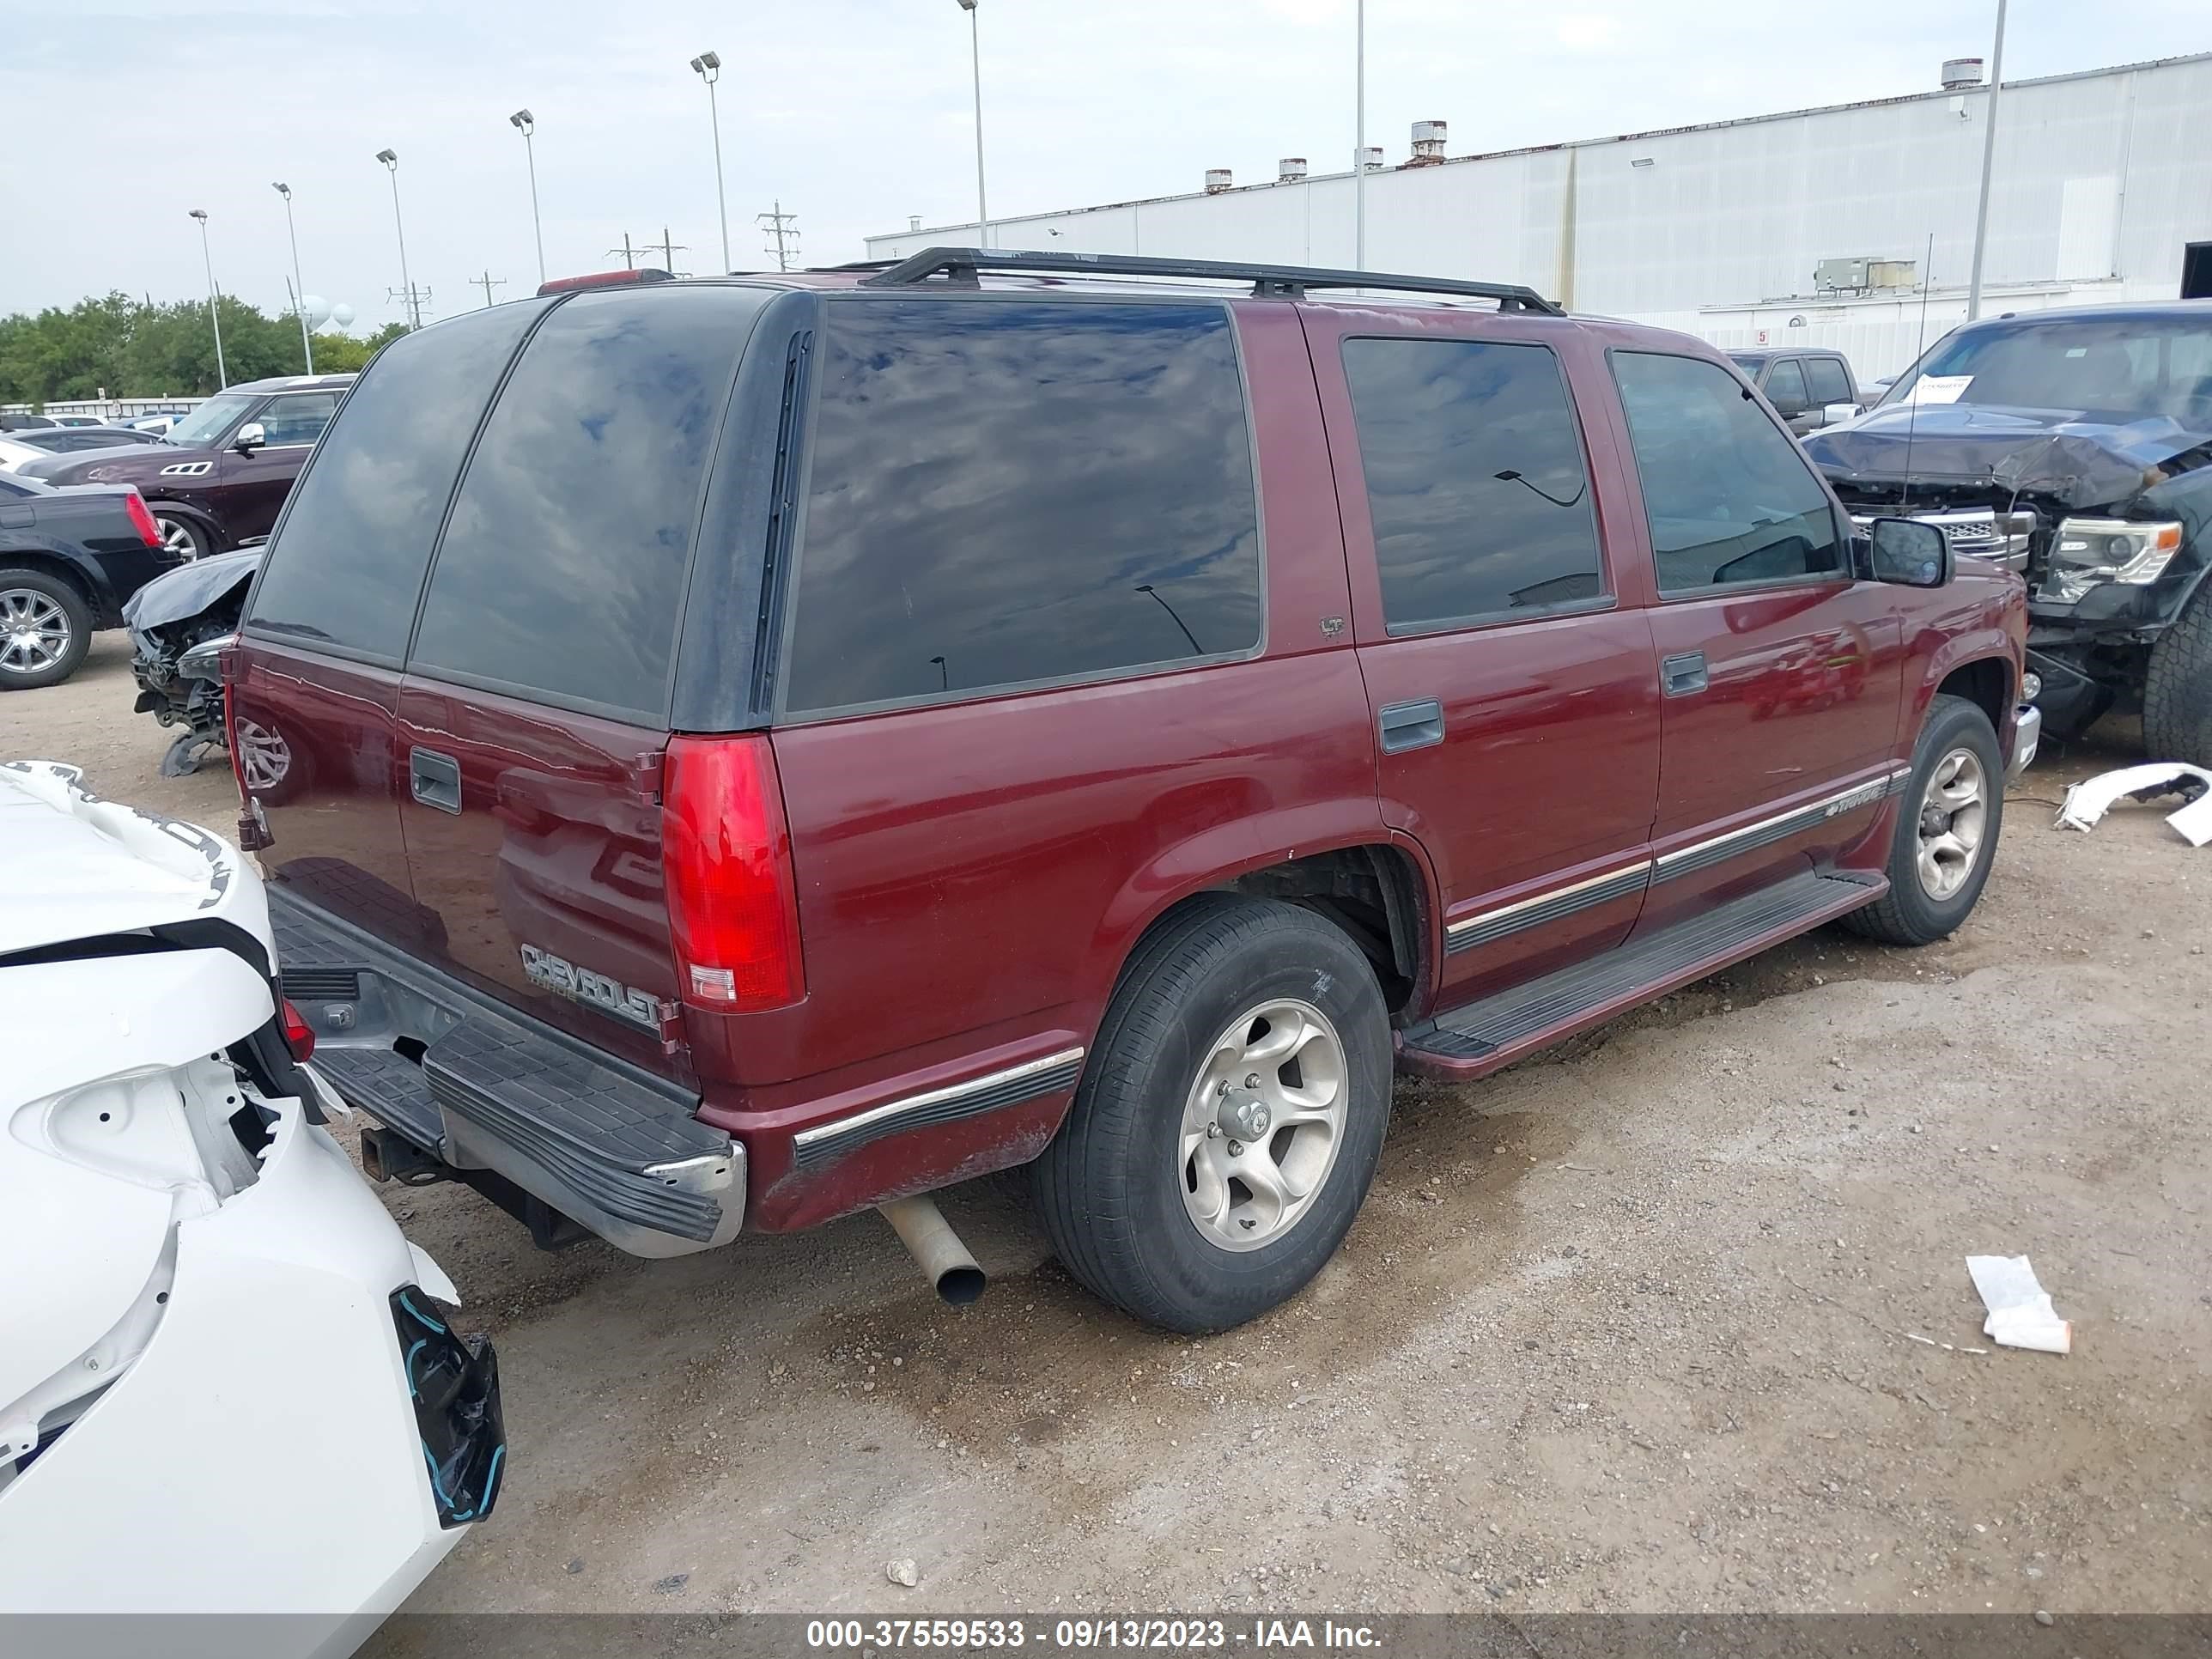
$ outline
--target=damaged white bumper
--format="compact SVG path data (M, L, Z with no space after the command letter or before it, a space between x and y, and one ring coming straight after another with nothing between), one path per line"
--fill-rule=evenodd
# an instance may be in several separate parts
M452 1285L402 1234L304 1099L264 1086L246 1047L277 1014L270 981L246 949L177 945L172 933L115 931L99 943L0 952L0 1608L12 1652L104 1652L127 1632L118 1615L209 1615L169 1633L200 1630L226 1655L348 1654L414 1588L495 1498L504 1459L494 1358L448 1329ZM268 945L258 878L232 863L197 918L228 922ZM33 850L18 833L28 820L0 799L0 837L9 860L41 849L81 879L101 851L90 839ZM316 1094L321 1083L296 1066L282 1073Z

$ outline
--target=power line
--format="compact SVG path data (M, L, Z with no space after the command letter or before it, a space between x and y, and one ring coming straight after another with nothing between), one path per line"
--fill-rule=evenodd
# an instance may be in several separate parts
M775 254L779 270L789 270L791 258L799 253L797 216L781 211L780 200L773 204L774 210L757 216L757 222L769 235L763 251Z
M432 290L428 284L414 284L410 283L404 288L386 288L387 298L400 303L411 329L419 330L423 325L424 318L431 302Z

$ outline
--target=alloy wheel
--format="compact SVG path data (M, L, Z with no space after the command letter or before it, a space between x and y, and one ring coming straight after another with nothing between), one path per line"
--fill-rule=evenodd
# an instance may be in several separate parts
M290 770L291 760L288 743L277 731L242 717L235 721L236 768L248 793L273 789L282 784Z
M1953 897L1965 884L1976 867L1987 827L1989 802L1987 777L1980 758L1970 748L1960 747L1947 751L1930 771L1919 810L1917 868L1923 890L1929 898L1941 902Z
M1278 998L1255 1006L1225 1026L1203 1059L1182 1114L1176 1171L1187 1212L1202 1236L1218 1248L1240 1252L1259 1249L1285 1235L1307 1213L1333 1168L1344 1136L1348 1091L1346 1059L1342 1040L1328 1018L1310 1003Z
M191 562L200 557L200 544L191 527L183 520L163 516L156 518L155 523L163 551L179 562Z
M30 587L0 590L0 671L25 676L41 672L60 663L70 645L72 632L69 616L51 595Z

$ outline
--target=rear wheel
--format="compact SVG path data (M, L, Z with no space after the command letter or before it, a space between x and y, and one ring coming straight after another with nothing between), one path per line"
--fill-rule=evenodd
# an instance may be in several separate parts
M33 689L56 684L68 678L82 663L89 647L92 620L88 606L76 589L64 579L39 569L0 568L0 689Z
M2004 775L1994 729L1983 708L1965 698L1944 695L1934 698L1917 747L1913 768L1900 807L1887 870L1891 889L1882 899L1842 919L1845 926L1866 936L1895 945L1920 945L1947 937L1963 923L1978 901L1992 865L2001 829Z
M2152 646L2148 666L2142 723L2147 758L2212 768L2212 584L2201 587L2182 615Z
M1216 1331L1248 1321L1297 1292L1333 1255L1364 1200L1380 1156L1389 1104L1391 1057L1387 1011L1370 963L1343 932L1313 914L1284 903L1221 896L1195 904L1146 940L1115 996L1067 1121L1032 1173L1038 1210L1061 1261L1085 1286L1140 1319L1181 1332Z

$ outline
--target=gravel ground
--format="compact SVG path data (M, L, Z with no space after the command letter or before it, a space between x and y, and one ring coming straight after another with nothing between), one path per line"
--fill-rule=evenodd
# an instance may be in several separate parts
M513 1456L501 1505L409 1603L412 1611L1569 1610L2206 1611L2212 1546L2212 1149L2203 1087L2212 868L2147 809L2122 806L2091 836L2049 829L2064 782L2137 757L2128 728L2037 767L2015 791L1994 880L1966 930L1923 952L1889 951L1824 930L1475 1087L1401 1082L1382 1174L1342 1255L1294 1303L1237 1334L1192 1341L1140 1329L1075 1289L1048 1257L1011 1180L958 1189L945 1203L995 1280L974 1309L942 1308L876 1218L660 1264L597 1246L540 1255L514 1224L461 1188L380 1189L410 1234L445 1263L501 1350ZM0 753L75 760L101 792L231 830L236 803L227 775L160 779L164 733L131 712L126 645L111 634L70 685L0 698ZM2072 1357L1984 1352L1965 1255L2027 1253L2076 1334ZM886 1561L911 1558L920 1585L887 1583Z

